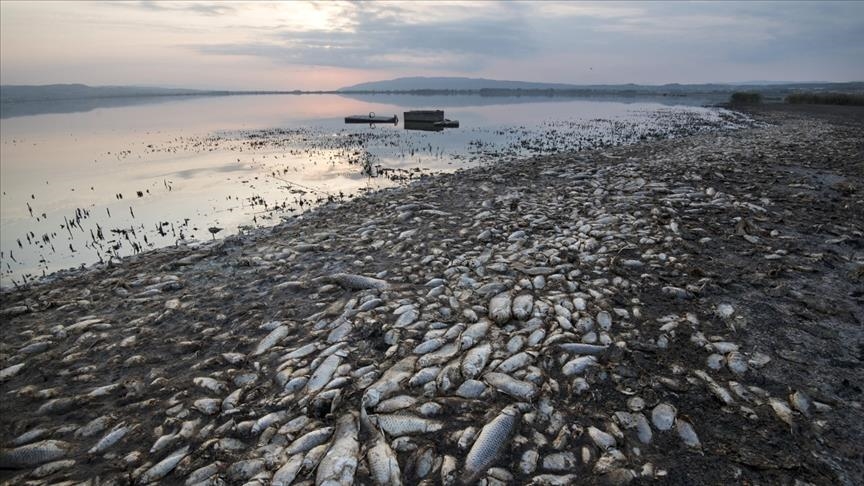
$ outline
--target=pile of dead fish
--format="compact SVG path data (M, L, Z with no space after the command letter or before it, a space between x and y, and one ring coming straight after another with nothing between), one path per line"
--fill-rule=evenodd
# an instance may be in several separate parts
M553 158L544 165L509 166L503 174L487 169L427 181L421 186L380 194L337 208L324 207L310 220L253 236L239 236L189 249L168 249L140 256L91 278L89 286L52 283L3 308L1 473L7 484L148 484L152 483L281 485L298 484L568 484L662 479L676 472L663 458L670 449L701 455L710 444L682 393L711 396L718 413L796 425L831 410L799 390L774 395L751 383L762 367L771 365L770 350L749 349L737 341L735 303L696 304L701 283L680 271L689 256L680 248L683 212L765 206L663 171L664 162L623 161L614 165L596 163L588 159ZM673 302L664 313L639 295L661 295Z

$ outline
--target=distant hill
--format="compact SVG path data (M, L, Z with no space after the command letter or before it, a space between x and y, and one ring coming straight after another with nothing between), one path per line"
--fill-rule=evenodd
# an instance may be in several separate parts
M339 91L403 91L426 90L467 90L471 91L485 89L506 89L510 90L521 89L535 90L540 89L572 89L580 87L576 85L557 83L543 83L516 81L493 80L480 78L452 77L405 77L395 79L363 83L339 89Z
M685 84L673 83L661 85L620 84L614 85L584 85L497 80L478 78L452 77L406 77L401 78L363 83L339 89L342 93L361 92L387 92L408 93L459 91L464 92L478 92L491 95L508 95L518 91L529 92L549 91L563 94L622 93L686 95L696 93L729 93L739 89L756 90L760 88L773 91L780 90L820 90L831 89L841 91L860 91L864 85L860 82L842 83L831 83L809 82L805 83L761 81L736 83L719 83Z
M164 88L125 86L105 86L93 87L82 84L54 84L50 85L0 85L0 102L6 103L36 101L63 100L73 100L97 98L109 98L159 96L172 96L214 94L218 92L187 89Z

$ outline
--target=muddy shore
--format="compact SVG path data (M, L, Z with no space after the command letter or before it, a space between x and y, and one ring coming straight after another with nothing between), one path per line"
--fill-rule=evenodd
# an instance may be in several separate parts
M750 112L767 127L706 134L570 155L546 156L425 178L408 187L386 190L346 203L325 206L277 227L188 247L166 248L125 259L121 265L78 272L26 289L2 293L0 357L0 479L9 484L144 483L269 484L295 462L294 485L336 478L373 485L380 469L367 450L391 451L403 483L456 484L459 479L497 484L627 484L864 484L864 372L864 109L766 105ZM498 449L485 441L509 409L519 417ZM297 441L317 431L322 441L299 453ZM476 371L465 365L485 345L491 350ZM114 431L125 429L104 451L92 449ZM395 415L411 421L408 433L387 423ZM429 367L433 379L421 385L417 375ZM407 365L404 379L387 380ZM378 417L371 428L359 415ZM336 452L348 459L335 465Z

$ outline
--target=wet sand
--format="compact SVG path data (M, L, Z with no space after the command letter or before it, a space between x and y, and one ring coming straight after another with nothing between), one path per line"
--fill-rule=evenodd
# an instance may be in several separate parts
M196 472L211 484L266 483L295 457L284 449L304 434L337 426L336 436L363 411L387 421L380 402L403 395L397 413L436 423L434 432L384 433L405 482L449 483L448 466L464 468L489 447L478 430L517 403L519 420L502 447L475 476L491 484L624 483L719 484L859 484L864 483L861 366L864 350L864 121L861 108L765 106L751 112L769 127L705 134L569 155L543 156L435 176L344 203L328 204L279 226L192 246L166 248L130 257L109 268L73 272L49 282L2 294L2 407L0 437L5 448L0 476L11 485L30 479L39 464L73 460L38 472L48 482L99 478L121 484L153 478L160 462L175 451L182 457L162 478L179 484ZM13 456L12 441L33 429L45 429L24 442L63 441L51 459ZM387 372L409 363L412 381L422 367L441 367L431 384L412 386L407 378L385 387ZM377 467L358 451L350 475L355 483L370 484ZM105 452L86 452L121 421L131 429ZM476 374L465 371L468 352L488 344L492 355ZM332 460L302 470L296 482L326 479ZM105 416L106 428L88 437L78 428ZM345 441L338 436L323 442L323 450L344 451ZM598 353L573 352L568 342L604 347ZM502 374L524 385L525 394L500 384ZM354 438L364 449L374 442L367 429ZM305 377L309 382L289 391L286 380ZM225 398L238 389L238 400L226 407ZM343 274L362 275L376 280L347 280ZM479 393L472 395L462 385L472 380ZM155 447L159 438L170 434L168 447ZM299 431L287 426L306 416ZM634 425L640 413L650 428Z

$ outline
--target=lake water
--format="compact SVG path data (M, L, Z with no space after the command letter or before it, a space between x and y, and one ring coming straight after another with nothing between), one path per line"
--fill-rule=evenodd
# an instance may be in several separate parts
M0 252L0 285L5 287L62 269L100 262L156 247L228 235L251 227L272 225L326 201L353 197L366 191L402 184L423 175L469 167L502 159L633 142L644 139L747 125L742 115L713 108L641 100L603 101L576 99L492 98L476 96L419 96L259 95L240 96L111 100L102 106L97 102L44 102L3 106L0 129ZM405 130L400 120L405 109L445 109L445 117L460 121L460 127L437 132ZM399 125L344 125L344 116L371 113L400 116Z

